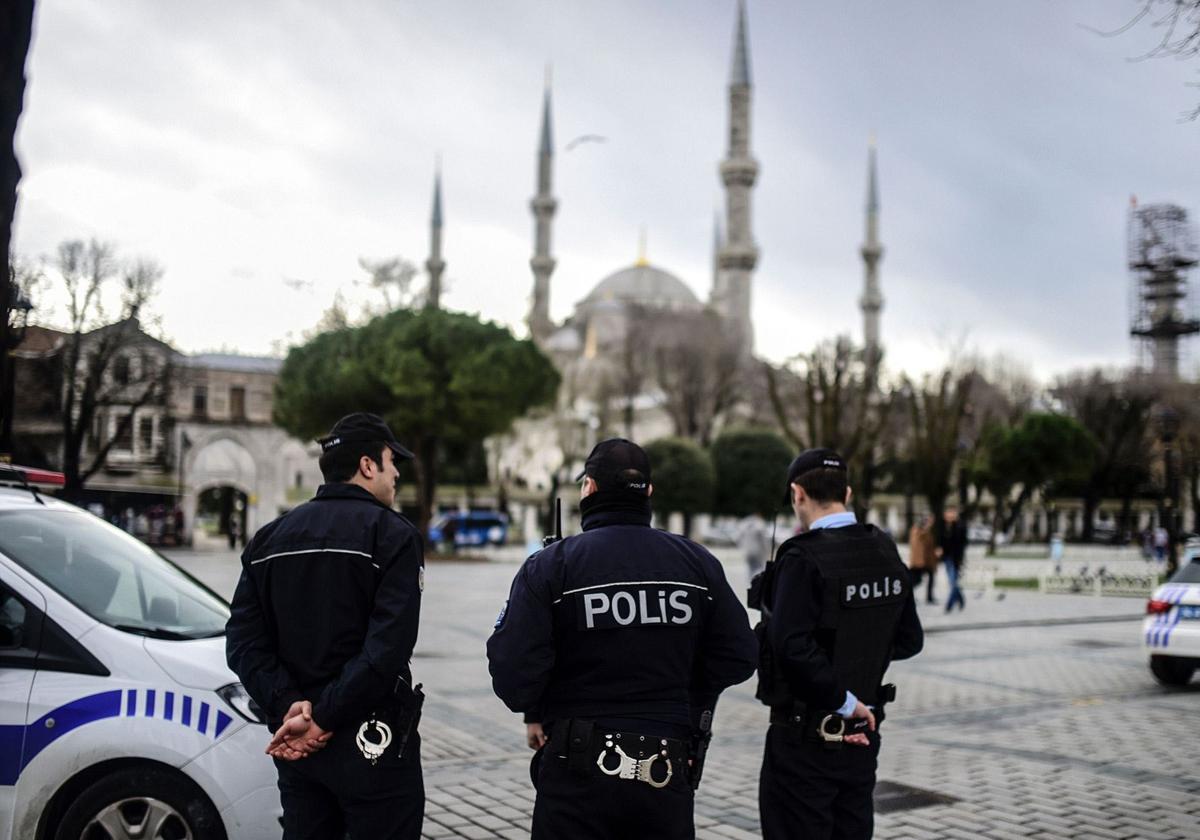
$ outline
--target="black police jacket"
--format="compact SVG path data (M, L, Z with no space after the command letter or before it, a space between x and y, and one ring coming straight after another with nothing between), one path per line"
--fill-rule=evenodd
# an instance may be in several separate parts
M510 709L536 721L570 718L644 720L688 728L701 709L711 708L721 690L745 680L753 673L758 648L745 611L728 585L719 561L703 548L683 537L651 528L649 502L602 491L582 500L583 532L550 545L527 559L512 584L509 599L486 646L494 691Z
M403 698L411 681L409 663L416 640L424 572L422 540L416 528L404 517L375 499L368 491L353 484L327 484L319 487L316 497L259 529L242 554L242 573L233 598L227 629L227 661L274 727L295 700L313 701L313 717L322 728L332 731L361 721L378 707L389 705L400 678Z
M909 576L890 537L870 525L854 524L844 527L813 530L791 538L780 546L774 561L762 574L759 606L765 617L757 629L763 644L758 698L773 707L798 700L814 711L833 711L844 705L847 689L868 706L877 704L877 692L890 661L912 657L922 650L924 635L916 610Z

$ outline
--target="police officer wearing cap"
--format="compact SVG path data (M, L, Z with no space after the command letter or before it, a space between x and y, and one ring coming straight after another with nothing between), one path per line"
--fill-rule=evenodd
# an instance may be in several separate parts
M515 579L487 648L494 690L512 711L524 713L531 747L538 749L530 770L537 790L532 829L533 838L694 838L692 781L698 781L698 730L706 728L720 691L751 676L758 649L745 612L727 583L720 563L704 548L680 536L651 528L651 466L643 449L625 439L609 439L596 445L580 475L582 532L553 543L528 558Z
M227 661L276 733L267 749L275 760L284 818L284 840L419 839L423 819L424 793L416 729L421 697L418 685L414 690L409 664L417 634L424 571L422 539L416 528L393 508L398 460L412 458L379 416L358 412L341 418L321 443L320 467L325 480L315 497L261 528L247 546L227 628Z
M804 532L782 543L772 564L752 583L750 604L764 616L756 629L761 644L758 698L772 709L760 777L760 811L765 840L784 838L870 838L873 831L873 792L880 741L878 729L896 687L882 684L889 662L914 656L923 648L923 633L916 611L909 576L890 537L872 526L860 524L847 508L851 496L844 459L831 449L811 449L800 454L788 468L788 496Z

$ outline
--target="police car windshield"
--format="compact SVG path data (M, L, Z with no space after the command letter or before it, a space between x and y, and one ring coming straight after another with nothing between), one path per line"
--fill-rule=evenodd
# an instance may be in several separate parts
M1178 572L1172 577L1170 582L1175 583L1200 583L1200 559L1194 559L1180 568Z
M144 544L124 532L84 512L59 509L0 511L0 551L95 619L127 632L159 638L193 639L222 635L230 612L226 602Z

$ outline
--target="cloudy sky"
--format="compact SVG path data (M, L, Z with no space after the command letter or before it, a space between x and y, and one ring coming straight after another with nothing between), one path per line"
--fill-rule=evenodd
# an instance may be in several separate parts
M444 163L448 307L477 312L524 333L532 228L529 209L545 65L552 63L557 195L551 313L559 319L601 278L636 259L639 228L648 231L648 257L708 295L713 215L722 200L716 165L723 154L735 0L359 0L349 3L217 0L40 0L18 147L24 167L15 248L27 256L50 254L62 239L94 236L163 263L167 273L156 308L167 336L181 349L276 353L316 322L340 289L354 308L369 300L358 257L426 259L434 161ZM753 290L758 352L778 361L840 331L858 335L866 148L872 133L878 138L882 206L884 337L892 367L929 368L955 343L1016 358L1044 377L1084 364L1122 364L1131 357L1123 232L1129 199L1178 202L1200 215L1200 123L1178 121L1200 98L1200 62L1127 61L1152 47L1158 34L1147 26L1107 40L1089 29L1116 29L1135 12L1139 0L748 0L754 92L752 146L762 168L754 199L755 235L762 252ZM608 138L565 151L566 142L585 133Z

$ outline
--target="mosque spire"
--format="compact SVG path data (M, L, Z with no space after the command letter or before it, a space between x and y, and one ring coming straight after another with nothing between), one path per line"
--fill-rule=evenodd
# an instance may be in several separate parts
M882 355L880 336L880 314L884 302L879 284L878 265L885 251L879 241L879 216L880 206L878 189L875 141L872 137L868 152L868 160L865 239L860 252L864 262L864 290L859 302L863 315L863 333L864 355L870 369L874 371Z
M725 235L718 252L716 277L711 295L711 305L722 316L741 357L747 359L753 354L753 328L751 320L751 293L753 274L759 254L752 232L751 215L752 192L759 168L750 151L751 99L751 78L745 6L743 0L738 1L731 72L728 89L728 146L726 158L720 164L719 171L725 190Z
M426 308L437 309L440 305L440 296L442 289L441 279L446 264L442 256L442 237L443 221L440 158L436 164L431 219L430 255L425 264L429 277L426 301Z
M549 314L550 278L557 262L551 255L551 223L558 204L552 193L553 153L550 67L547 66L542 112L541 130L537 155L536 193L530 204L535 222L534 251L530 264L534 277L534 284L530 309L527 321L531 337L540 345L550 336L554 326Z

